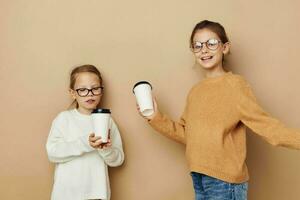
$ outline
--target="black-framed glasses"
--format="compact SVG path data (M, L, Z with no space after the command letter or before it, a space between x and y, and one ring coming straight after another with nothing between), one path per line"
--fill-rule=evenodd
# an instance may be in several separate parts
M208 49L211 50L216 50L222 42L222 41L219 40L214 38L212 38L210 39L205 42L196 41L194 42L193 43L190 48L191 48L191 50L195 53L197 53L201 51L204 45L205 44Z
M86 88L79 88L75 90L80 97L84 97L88 96L91 91L92 95L97 96L102 94L104 89L104 87L100 86L99 87L95 87L90 89Z

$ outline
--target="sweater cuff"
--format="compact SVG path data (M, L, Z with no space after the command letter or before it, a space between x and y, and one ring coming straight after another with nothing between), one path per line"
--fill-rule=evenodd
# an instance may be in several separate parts
M107 147L109 148L98 149L98 152L103 156L107 156L112 152L113 148L111 147Z
M160 121L162 121L160 120L164 117L163 116L158 110L157 113L154 117L155 118L149 119L148 120L149 124L151 125L155 124Z

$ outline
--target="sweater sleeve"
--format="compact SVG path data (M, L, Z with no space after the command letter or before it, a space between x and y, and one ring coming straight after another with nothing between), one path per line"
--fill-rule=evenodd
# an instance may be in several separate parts
M282 122L275 118L271 116L265 111L259 105L249 84L242 78L239 85L239 99L237 103L237 107L240 114L240 118L243 123L252 130L259 135L265 139L266 141L275 146L281 146L290 148L295 149L300 149L300 131L298 130L286 127Z
M47 140L46 147L47 152L49 160L54 163L58 163L67 162L72 160L85 153L90 152L94 150L89 144L88 140L89 134L84 135L75 139L71 141L66 141L63 135L63 127L62 120L60 119L56 119L52 124L52 126ZM61 118L60 116L57 118Z
M175 122L173 121L167 116L163 114L158 111L157 115L151 120L150 119L149 123L155 130L168 137L174 140L183 144L186 144L185 131L186 122L187 104L184 112L181 117L179 122Z
M112 146L108 148L98 150L99 155L100 155L108 166L115 167L120 166L124 161L124 155L120 133L116 124L112 118L111 123L110 136L111 138Z

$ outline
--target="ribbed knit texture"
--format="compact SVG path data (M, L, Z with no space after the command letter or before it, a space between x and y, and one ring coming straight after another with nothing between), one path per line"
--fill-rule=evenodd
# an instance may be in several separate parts
M296 149L300 149L300 131L288 128L278 120L272 117L260 107L248 83L241 76L229 72L219 77L205 79L193 87L189 93L185 109L183 114L179 122L175 122L160 112L149 122L151 126L161 133L179 142L186 144L186 155L191 172L192 171L205 174L232 183L239 183L247 181L249 178L247 167L245 163L246 155L246 126L262 137L268 142L276 146L283 146Z

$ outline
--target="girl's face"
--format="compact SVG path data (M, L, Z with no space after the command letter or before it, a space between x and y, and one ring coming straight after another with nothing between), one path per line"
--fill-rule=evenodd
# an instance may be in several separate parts
M97 106L100 102L102 96L103 88L100 84L100 80L98 76L96 74L88 72L82 72L78 74L77 73L76 81L74 85L74 89L70 89L70 92L73 98L77 101L78 105L78 110L82 113L86 114L90 114L91 113L93 109L97 108Z
M212 31L208 29L199 29L195 34L193 40L192 50L196 59L197 63L205 69L208 70L212 70L216 68L221 68L223 67L222 62L223 55L226 55L229 51L230 46L229 42L224 44L221 41L217 34Z

